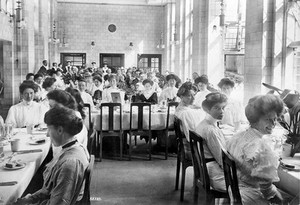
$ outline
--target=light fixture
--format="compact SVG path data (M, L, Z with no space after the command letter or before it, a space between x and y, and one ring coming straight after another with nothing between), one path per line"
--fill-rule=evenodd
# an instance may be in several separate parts
M157 48L160 49L164 49L165 47L163 39L164 36L162 31L161 33L159 43L157 44Z
M178 37L177 34L177 24L175 24L174 27L173 40L170 42L173 46L173 44L178 45L179 43Z
M128 48L129 50L133 50L134 44L133 46L133 42L130 42Z
M24 29L26 27L26 23L24 19L25 18L20 18L22 17L21 12L21 8L22 10L21 3L23 3L19 0L15 2L17 3L16 11L16 16L17 28L20 29Z
M219 16L220 20L220 26L222 29L225 25L225 15L224 11L225 7L224 0L221 0L220 4L221 8L220 9L221 11Z
M53 42L51 43L55 44L60 42L60 39L57 38L57 31L56 26L57 28L56 23L56 22L54 19L52 29L52 35L53 36L49 37L49 42Z
M59 47L67 47L70 45L67 43L66 32L65 34L65 30L64 28L62 39L62 41L59 45Z

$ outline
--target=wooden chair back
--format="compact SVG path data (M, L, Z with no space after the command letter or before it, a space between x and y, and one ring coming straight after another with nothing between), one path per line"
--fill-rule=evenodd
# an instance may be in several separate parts
M242 204L241 195L240 195L238 182L236 166L234 159L232 157L227 151L223 150L222 151L222 157L224 174L226 185L226 189L228 194L231 201L232 202L229 204L240 205Z
M78 202L75 204L86 205L90 205L90 187L92 175L94 165L95 157L96 156L92 155L90 157L90 161L88 166L85 172L84 190L84 193L82 199Z

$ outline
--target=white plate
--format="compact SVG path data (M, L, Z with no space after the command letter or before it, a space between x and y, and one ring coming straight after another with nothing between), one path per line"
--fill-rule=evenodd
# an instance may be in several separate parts
M26 163L18 163L22 165L20 166L16 166L12 168L6 167L4 164L3 168L6 170L18 170L24 168L26 165Z

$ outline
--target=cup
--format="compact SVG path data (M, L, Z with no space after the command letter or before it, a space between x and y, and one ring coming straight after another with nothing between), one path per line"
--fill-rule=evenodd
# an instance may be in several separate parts
M27 131L27 134L32 134L33 128L35 126L31 125L27 125L26 127Z
M282 155L281 153L282 157L290 157L291 156L292 146L291 144L284 143L282 146Z
M20 139L14 139L10 141L11 143L11 148L12 152L16 152L19 151L20 145Z

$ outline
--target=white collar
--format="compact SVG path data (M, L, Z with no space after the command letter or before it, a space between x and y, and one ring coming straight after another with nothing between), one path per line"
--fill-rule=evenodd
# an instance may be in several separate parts
M210 114L206 113L205 119L212 124L216 126L217 126L217 122L221 121L220 120L213 118Z

